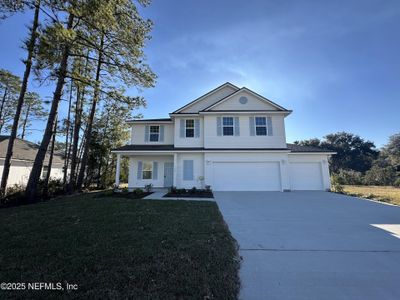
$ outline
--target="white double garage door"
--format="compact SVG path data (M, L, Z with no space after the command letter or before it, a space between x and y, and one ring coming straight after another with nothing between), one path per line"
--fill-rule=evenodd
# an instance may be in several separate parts
M282 191L282 185L281 167L279 162L238 162L230 161L228 162L213 162L212 166L213 178L213 189L216 191ZM321 162L290 162L287 170L289 174L287 174L291 190L323 190L323 179L321 166Z

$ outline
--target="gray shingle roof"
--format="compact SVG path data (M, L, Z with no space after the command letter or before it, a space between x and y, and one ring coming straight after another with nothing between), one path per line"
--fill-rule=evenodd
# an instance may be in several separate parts
M292 152L304 153L307 152L334 152L334 151L317 147L309 146L301 146L303 145L292 144L288 143L287 146L291 151Z
M39 145L29 141L16 138L14 143L13 152L13 159L28 161L34 161L38 150L39 149ZM5 158L7 150L9 136L0 135L0 158ZM64 160L62 153L55 152L53 158L53 164L63 164ZM45 160L45 164L48 163L49 155L47 153Z

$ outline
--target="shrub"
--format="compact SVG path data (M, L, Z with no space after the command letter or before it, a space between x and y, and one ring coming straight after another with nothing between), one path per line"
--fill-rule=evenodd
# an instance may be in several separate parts
M121 189L122 193L128 193L129 191L128 187L124 187Z
M339 193L343 193L344 191L344 189L341 183L340 182L339 178L340 178L337 174L333 174L331 177L331 187L333 192Z
M205 185L205 189L207 192L211 192L211 186L209 185Z
M361 172L359 172L352 170L346 170L342 169L336 174L337 176L337 181L339 184L350 185L359 185L363 184L363 176Z
M153 185L151 184L147 184L147 186L146 184L144 188L146 192L151 192L153 187Z
M133 193L139 195L143 194L144 193L143 189L139 188L137 188L133 190Z
M380 167L375 165L371 169L367 171L364 177L364 184L371 185L392 185L395 183L396 177L396 172L395 168L391 166L385 167Z
M186 192L186 189L182 188L183 189L178 189L176 190L177 194L186 194L187 190Z
M394 186L399 187L400 187L400 178L397 178L394 183Z
M196 187L192 187L189 192L191 193L189 194L196 194L197 192L197 188Z
M174 195L177 191L177 188L174 186L172 186L168 189L169 193L174 193Z

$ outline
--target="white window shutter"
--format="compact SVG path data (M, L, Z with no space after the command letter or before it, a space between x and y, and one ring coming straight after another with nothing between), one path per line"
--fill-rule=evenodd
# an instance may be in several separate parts
M200 121L199 119L195 119L195 130L194 128L195 133L194 134L195 138L199 138L200 136Z
M138 161L137 177L137 179L142 179L142 161Z
M149 142L150 127L147 125L145 127L145 142Z
M158 179L158 164L157 162L153 162L153 169L152 176L153 178L151 179L156 180Z
M221 117L217 117L217 136L222 136L222 119Z
M268 132L268 136L272 136L273 134L272 119L271 117L267 117L267 122Z
M234 135L236 136L240 136L240 130L239 117L235 117L234 120Z
M194 175L193 174L193 160L184 160L183 163L183 180L193 180Z
M185 136L185 121L186 120L182 119L180 121L180 138L184 138Z
M250 132L250 136L255 136L255 121L254 117L249 117L249 124Z

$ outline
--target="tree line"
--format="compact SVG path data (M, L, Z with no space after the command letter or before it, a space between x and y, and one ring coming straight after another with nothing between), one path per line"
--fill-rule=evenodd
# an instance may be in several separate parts
M145 62L144 47L149 38L153 23L139 14L138 5L145 7L149 4L148 0L49 0L21 0L17 1L1 0L0 5L1 18L6 18L20 12L33 11L33 20L23 47L26 52L25 71L21 79L3 69L1 75L8 84L0 83L5 101L14 101L10 111L4 110L2 119L10 132L10 136L1 181L1 198L6 197L6 189L15 139L24 132L34 117L45 118L46 123L44 131L22 200L27 203L38 201L47 194L49 177L41 183L41 174L45 158L50 154L50 162L55 151L62 152L65 158L64 173L62 184L63 191L72 193L94 184L104 187L110 184L112 176L111 172L115 162L110 152L112 148L122 145L128 136L127 128L121 120L131 117L133 110L145 105L145 99L139 96L129 96L126 89L134 87L138 90L154 86L156 76ZM48 112L44 113L39 96L33 92L27 92L31 77L40 83L54 83L54 89ZM68 101L67 115L60 119L59 108L62 100ZM56 139L57 135L62 138L62 142Z
M295 144L307 146L312 146L331 150L337 153L330 158L330 171L335 180L340 184L363 185L391 185L400 186L400 132L389 137L387 144L378 151L373 142L366 140L355 134L344 132L337 132L339 133L328 134L321 140L317 138L306 140L296 141Z

